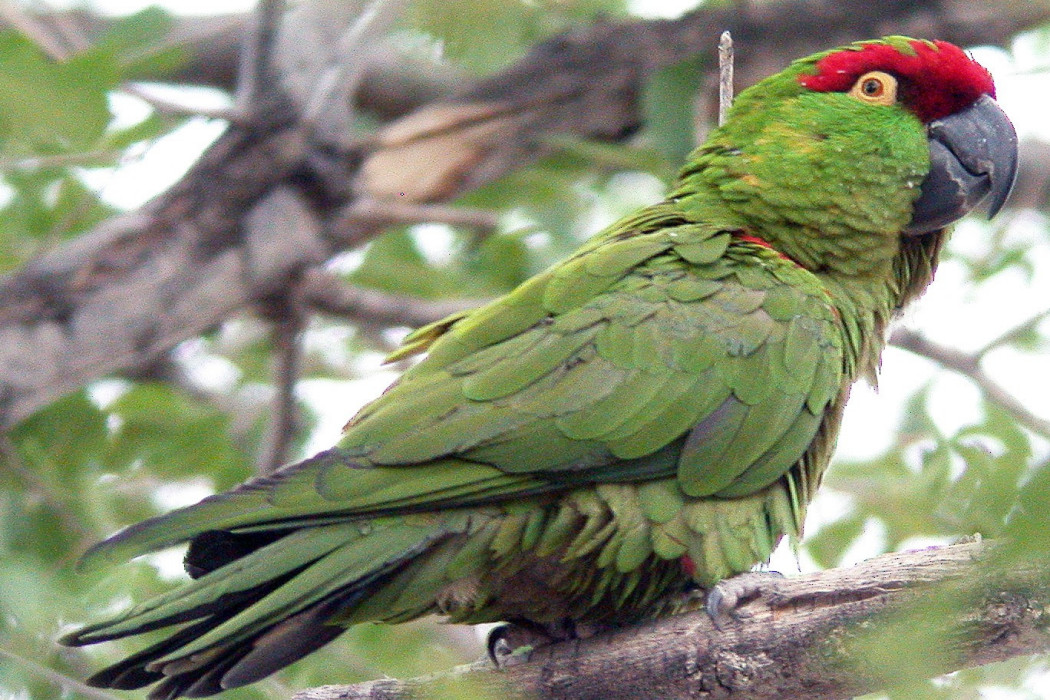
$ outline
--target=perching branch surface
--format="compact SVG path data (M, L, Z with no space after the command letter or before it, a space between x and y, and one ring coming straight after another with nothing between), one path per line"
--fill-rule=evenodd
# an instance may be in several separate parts
M982 561L997 554L989 543L971 542L879 556L854 566L779 580L773 590L741 607L742 616L716 629L704 611L687 613L643 625L538 649L527 662L497 672L484 661L440 675L406 680L386 679L347 686L328 686L301 691L293 700L398 700L422 697L483 697L582 700L610 700L648 698L746 698L754 700L794 697L823 700L851 697L881 689L891 674L917 680L964 668L1050 650L1050 635L1044 621L1050 606L1050 575L1044 565L1028 563L1001 570ZM886 654L884 637L877 636L885 625L907 625L909 633L934 647L911 655L904 639ZM906 669L882 667L876 659L893 659L897 653ZM884 653L871 653L876 644Z

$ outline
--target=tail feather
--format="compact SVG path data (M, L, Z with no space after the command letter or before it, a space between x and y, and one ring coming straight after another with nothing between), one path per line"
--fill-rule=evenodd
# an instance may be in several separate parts
M130 526L90 548L76 565L79 571L93 571L200 537L206 531L265 534L389 515L475 505L513 495L525 495L552 490L549 483L524 475L509 475L487 465L452 459L410 467L366 468L338 449L332 449L265 477L254 479L232 490L209 497L196 504ZM231 542L234 546L253 543Z
M235 533L219 530L204 531L192 539L184 559L184 565L187 572L193 579L197 579L221 567L245 556L292 533L294 528L276 530L269 529L257 532L241 532Z
M229 668L233 666L248 653L247 649L240 649L235 653L226 654L215 664L199 675L184 674L170 677L156 687L149 695L150 700L173 700L179 697L197 698L206 697L219 693L226 689L222 680Z
M157 660L154 664L163 664L203 652L212 647L229 645L254 636L275 622L296 614L310 606L342 591L363 589L393 568L425 551L435 535L439 536L444 533L421 534L418 528L404 525L379 529L368 535L361 536L354 524L321 528L334 535L352 533L350 542L304 568L286 583L181 648L177 652ZM313 534L304 529L303 534Z
M340 600L338 596L332 600L302 612L276 625L253 641L249 652L221 676L223 688L240 687L260 680L289 664L313 652L336 638L344 631L343 627L326 624Z
M345 538L317 537L317 530L304 530L283 546L273 543L211 572L180 588L147 601L110 620L85 627L66 636L61 643L71 646L80 646L119 638L208 616L213 619L227 611L243 609L242 601L252 602L263 598L314 561L344 543Z
M335 639L345 628L336 623L348 611L377 592L415 560L466 524L422 517L413 519L387 519L300 529L278 539L258 538L258 548L202 575L179 590L162 595L114 619L74 632L61 641L74 646L121 638L172 625L186 625L166 639L90 677L91 686L134 690L157 682L149 697L156 700L210 695L259 680ZM239 553L251 543L246 539L233 549L222 547L225 551Z
M166 676L148 695L148 700L174 700L180 697L199 698L217 694L227 689L222 682L225 673L249 652L247 645L242 645L238 648L223 650L223 655L210 666L189 670L180 674Z
M186 627L171 636L136 653L111 666L98 671L87 679L87 684L94 687L130 690L141 688L164 679L162 672L147 669L148 664L157 657L168 653L207 630L213 621L208 619Z
M342 592L235 645L214 647L207 653L169 663L156 670L143 671L141 662L137 668L151 679L139 686L160 680L149 695L150 700L173 700L180 697L205 697L258 681L329 643L345 631L344 627L326 624L336 610L360 596L362 591Z

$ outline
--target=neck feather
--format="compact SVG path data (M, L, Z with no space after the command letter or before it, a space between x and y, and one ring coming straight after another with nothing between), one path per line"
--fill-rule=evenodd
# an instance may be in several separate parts
M863 275L848 275L835 271L819 271L815 273L821 281L839 312L847 342L847 373L854 378L864 377L874 387L889 324L906 305L921 296L933 278L941 249L948 236L943 230L914 237L902 238L897 255L889 261L885 270Z

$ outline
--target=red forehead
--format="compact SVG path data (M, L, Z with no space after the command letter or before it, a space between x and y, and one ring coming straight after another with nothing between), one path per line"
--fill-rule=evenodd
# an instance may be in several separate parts
M995 96L994 84L988 71L957 46L943 41L929 42L914 40L908 42L915 55L908 55L892 45L884 43L870 43L858 48L845 49L826 55L815 64L816 73L799 75L799 82L808 89L820 92L844 92L849 90L860 76L869 71L878 70L894 75L901 83L901 99L924 123L946 116L971 104L982 95Z

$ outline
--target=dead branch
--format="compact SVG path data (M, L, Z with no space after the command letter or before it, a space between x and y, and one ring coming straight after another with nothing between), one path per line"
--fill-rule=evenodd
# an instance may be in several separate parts
M272 328L271 332L274 351L274 383L276 388L268 430L267 443L257 462L257 474L271 473L287 463L291 447L300 429L300 413L295 390L300 374L302 359L301 334L305 325L305 309L289 298L282 298L273 304L267 315L271 320Z
M497 671L483 661L442 675L405 680L387 679L347 686L327 686L298 692L293 700L397 700L424 697L487 697L544 699L607 700L646 698L745 698L759 700L792 697L825 700L851 697L884 688L887 670L870 661L871 633L885 623L911 624L913 634L933 630L939 647L907 662L916 679L1050 649L1050 635L1042 622L1050 597L1045 566L1027 563L995 574L981 560L995 552L987 543L969 543L879 556L855 566L783 579L772 593L744 605L741 618L716 629L703 611L666 618L652 623L542 648L526 663ZM958 602L942 617L922 605L936 596Z
M379 201L362 199L340 211L333 219L328 234L354 244L362 226L379 227L424 223L440 223L474 229L481 233L490 233L498 227L500 217L494 212L471 208L433 204L415 204L396 201Z

